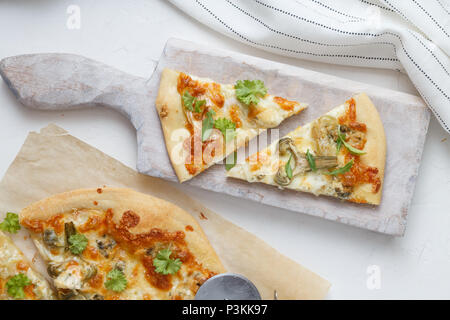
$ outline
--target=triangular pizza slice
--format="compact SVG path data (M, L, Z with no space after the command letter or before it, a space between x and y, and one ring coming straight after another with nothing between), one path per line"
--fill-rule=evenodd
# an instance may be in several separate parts
M247 158L243 164L238 164L228 171L227 176L242 179L251 182L259 182L283 188L312 193L316 195L325 195L359 203L380 204L385 166L386 144L383 126L376 108L366 94L360 93L317 119L303 126L299 127L265 149Z
M212 165L221 161L228 155L268 128L276 127L285 119L303 110L307 105L267 94L267 89L261 80L241 80L233 84L219 84L210 79L200 78L180 72L168 69L164 69L161 76L160 86L156 103L164 134L167 150L174 169L180 182L188 180L205 170Z
M27 300L52 300L56 298L50 286L43 276L38 273L24 255L8 236L0 231L0 300L10 300L14 299Z

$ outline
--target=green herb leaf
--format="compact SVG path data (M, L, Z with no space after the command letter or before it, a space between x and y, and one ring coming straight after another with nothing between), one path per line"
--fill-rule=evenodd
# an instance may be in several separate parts
M291 154L289 159L285 166L285 168L286 174L289 179L292 179L293 175L292 169L291 166L292 154Z
M24 299L25 297L25 293L23 289L24 287L30 285L31 281L25 274L21 273L20 273L12 277L7 281L6 286L8 294L15 299Z
M225 167L227 171L228 171L233 168L236 164L237 160L237 151L236 151L232 154L234 155L229 155L226 159ZM233 156L233 159L231 163L229 159L231 156Z
M254 104L258 104L259 100L267 94L267 89L265 86L263 81L259 80L238 80L235 85L236 95L237 99L243 103L247 105Z
M178 258L174 260L169 258L172 253L171 250L167 249L163 249L158 252L155 259L153 259L153 264L157 273L160 273L164 275L177 273L180 268L182 264L182 262Z
M354 164L354 160L352 159L346 164L342 167L330 172L326 172L323 174L330 175L336 175L345 173L349 171L353 165Z
M188 110L191 111L193 111L193 106L195 98L186 90L183 93L182 99L184 107Z
M192 111L197 113L201 113L203 111L203 107L206 103L206 100L199 100L195 97L193 97L186 89L183 93L182 97L182 101L184 106L187 110Z
M76 255L78 255L82 253L85 249L88 243L88 241L87 237L82 234L78 233L71 235L68 240L69 244L69 248L72 253Z
M309 151L309 149L307 149L306 156L306 158L312 171L317 171L316 162L315 163L315 158Z
M105 283L104 284L107 289L110 290L117 292L122 292L120 291L126 290L125 289L127 285L127 280L122 270L117 269L113 269L107 274Z
M202 122L202 140L203 142L207 140L209 137L213 128L214 122L212 116L215 115L215 111L211 109L207 112L205 120L204 118Z
M4 220L0 225L0 230L15 234L19 231L21 227L19 223L19 218L17 214L10 212L8 212Z
M215 120L214 125L215 128L221 131L225 139L225 141L229 141L235 138L236 134L236 124L230 120L225 118L220 118Z
M351 153L355 155L362 155L366 153L366 152L363 151L359 149L353 147L344 140L341 138L342 143L350 152Z
M338 126L338 132L337 149L337 153L339 152L343 144L350 152L351 153L355 155L362 155L366 153L366 152L363 151L353 147L345 141L346 139L346 135L340 132L340 126Z
M194 106L194 112L199 113L201 113L203 111L203 107L206 103L206 100L200 100L194 99L195 103L194 101L195 108Z

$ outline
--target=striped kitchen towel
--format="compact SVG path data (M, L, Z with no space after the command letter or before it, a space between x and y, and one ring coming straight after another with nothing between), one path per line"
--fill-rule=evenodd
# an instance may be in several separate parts
M264 0L169 0L192 17L218 31L245 43L264 50L298 58L336 64L379 68L394 69L406 72L422 97L445 130L450 134L450 0Z

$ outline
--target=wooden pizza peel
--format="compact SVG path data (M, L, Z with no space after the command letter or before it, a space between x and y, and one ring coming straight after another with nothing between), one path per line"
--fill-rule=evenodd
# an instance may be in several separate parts
M63 110L87 107L107 107L119 111L129 119L137 131L138 155L137 168L139 172L171 181L177 181L166 150L162 131L155 105L161 71L165 68L171 68L198 76L211 78L220 83L233 83L238 79L263 79L270 93L309 104L308 109L282 123L278 128L281 135L320 116L358 92L366 92L379 111L385 130L387 142L386 170L382 202L378 207L344 202L326 197L317 197L309 194L279 189L261 184L251 184L226 177L224 165L215 165L184 184L252 200L269 205L315 216L395 236L402 236L405 230L407 216L413 194L430 117L430 111L419 97L270 61L223 50L218 50L183 40L169 39L155 70L148 79L131 75L99 62L77 55L56 53L23 55L6 58L0 62L0 74L17 99L27 107L43 110Z

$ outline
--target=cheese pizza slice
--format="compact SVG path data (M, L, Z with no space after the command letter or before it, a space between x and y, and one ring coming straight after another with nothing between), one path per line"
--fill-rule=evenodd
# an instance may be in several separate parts
M58 299L138 299L193 299L198 289L208 278L225 271L220 261L201 228L191 215L180 208L163 200L127 189L111 188L102 189L83 189L56 195L33 204L21 211L20 216L20 223L30 230L33 239L40 253L48 263L48 272L57 291Z
M27 300L52 300L55 298L53 292L48 283L40 274L35 271L24 255L15 245L10 238L0 231L0 300L24 299Z
M317 119L303 126L299 127L265 149L247 158L245 163L236 165L228 171L227 176L242 179L251 182L261 182L283 188L312 193L316 195L325 195L359 203L380 205L385 165L386 146L384 130L378 112L366 94L361 93Z
M268 128L276 127L286 118L298 113L307 105L268 94L263 82L259 80L249 80L237 81L235 85L231 84L226 85L215 83L210 79L200 78L169 69L164 69L161 75L160 86L156 104L163 130L167 149L173 167L180 182L188 180L205 170L212 165L221 161L228 155Z

